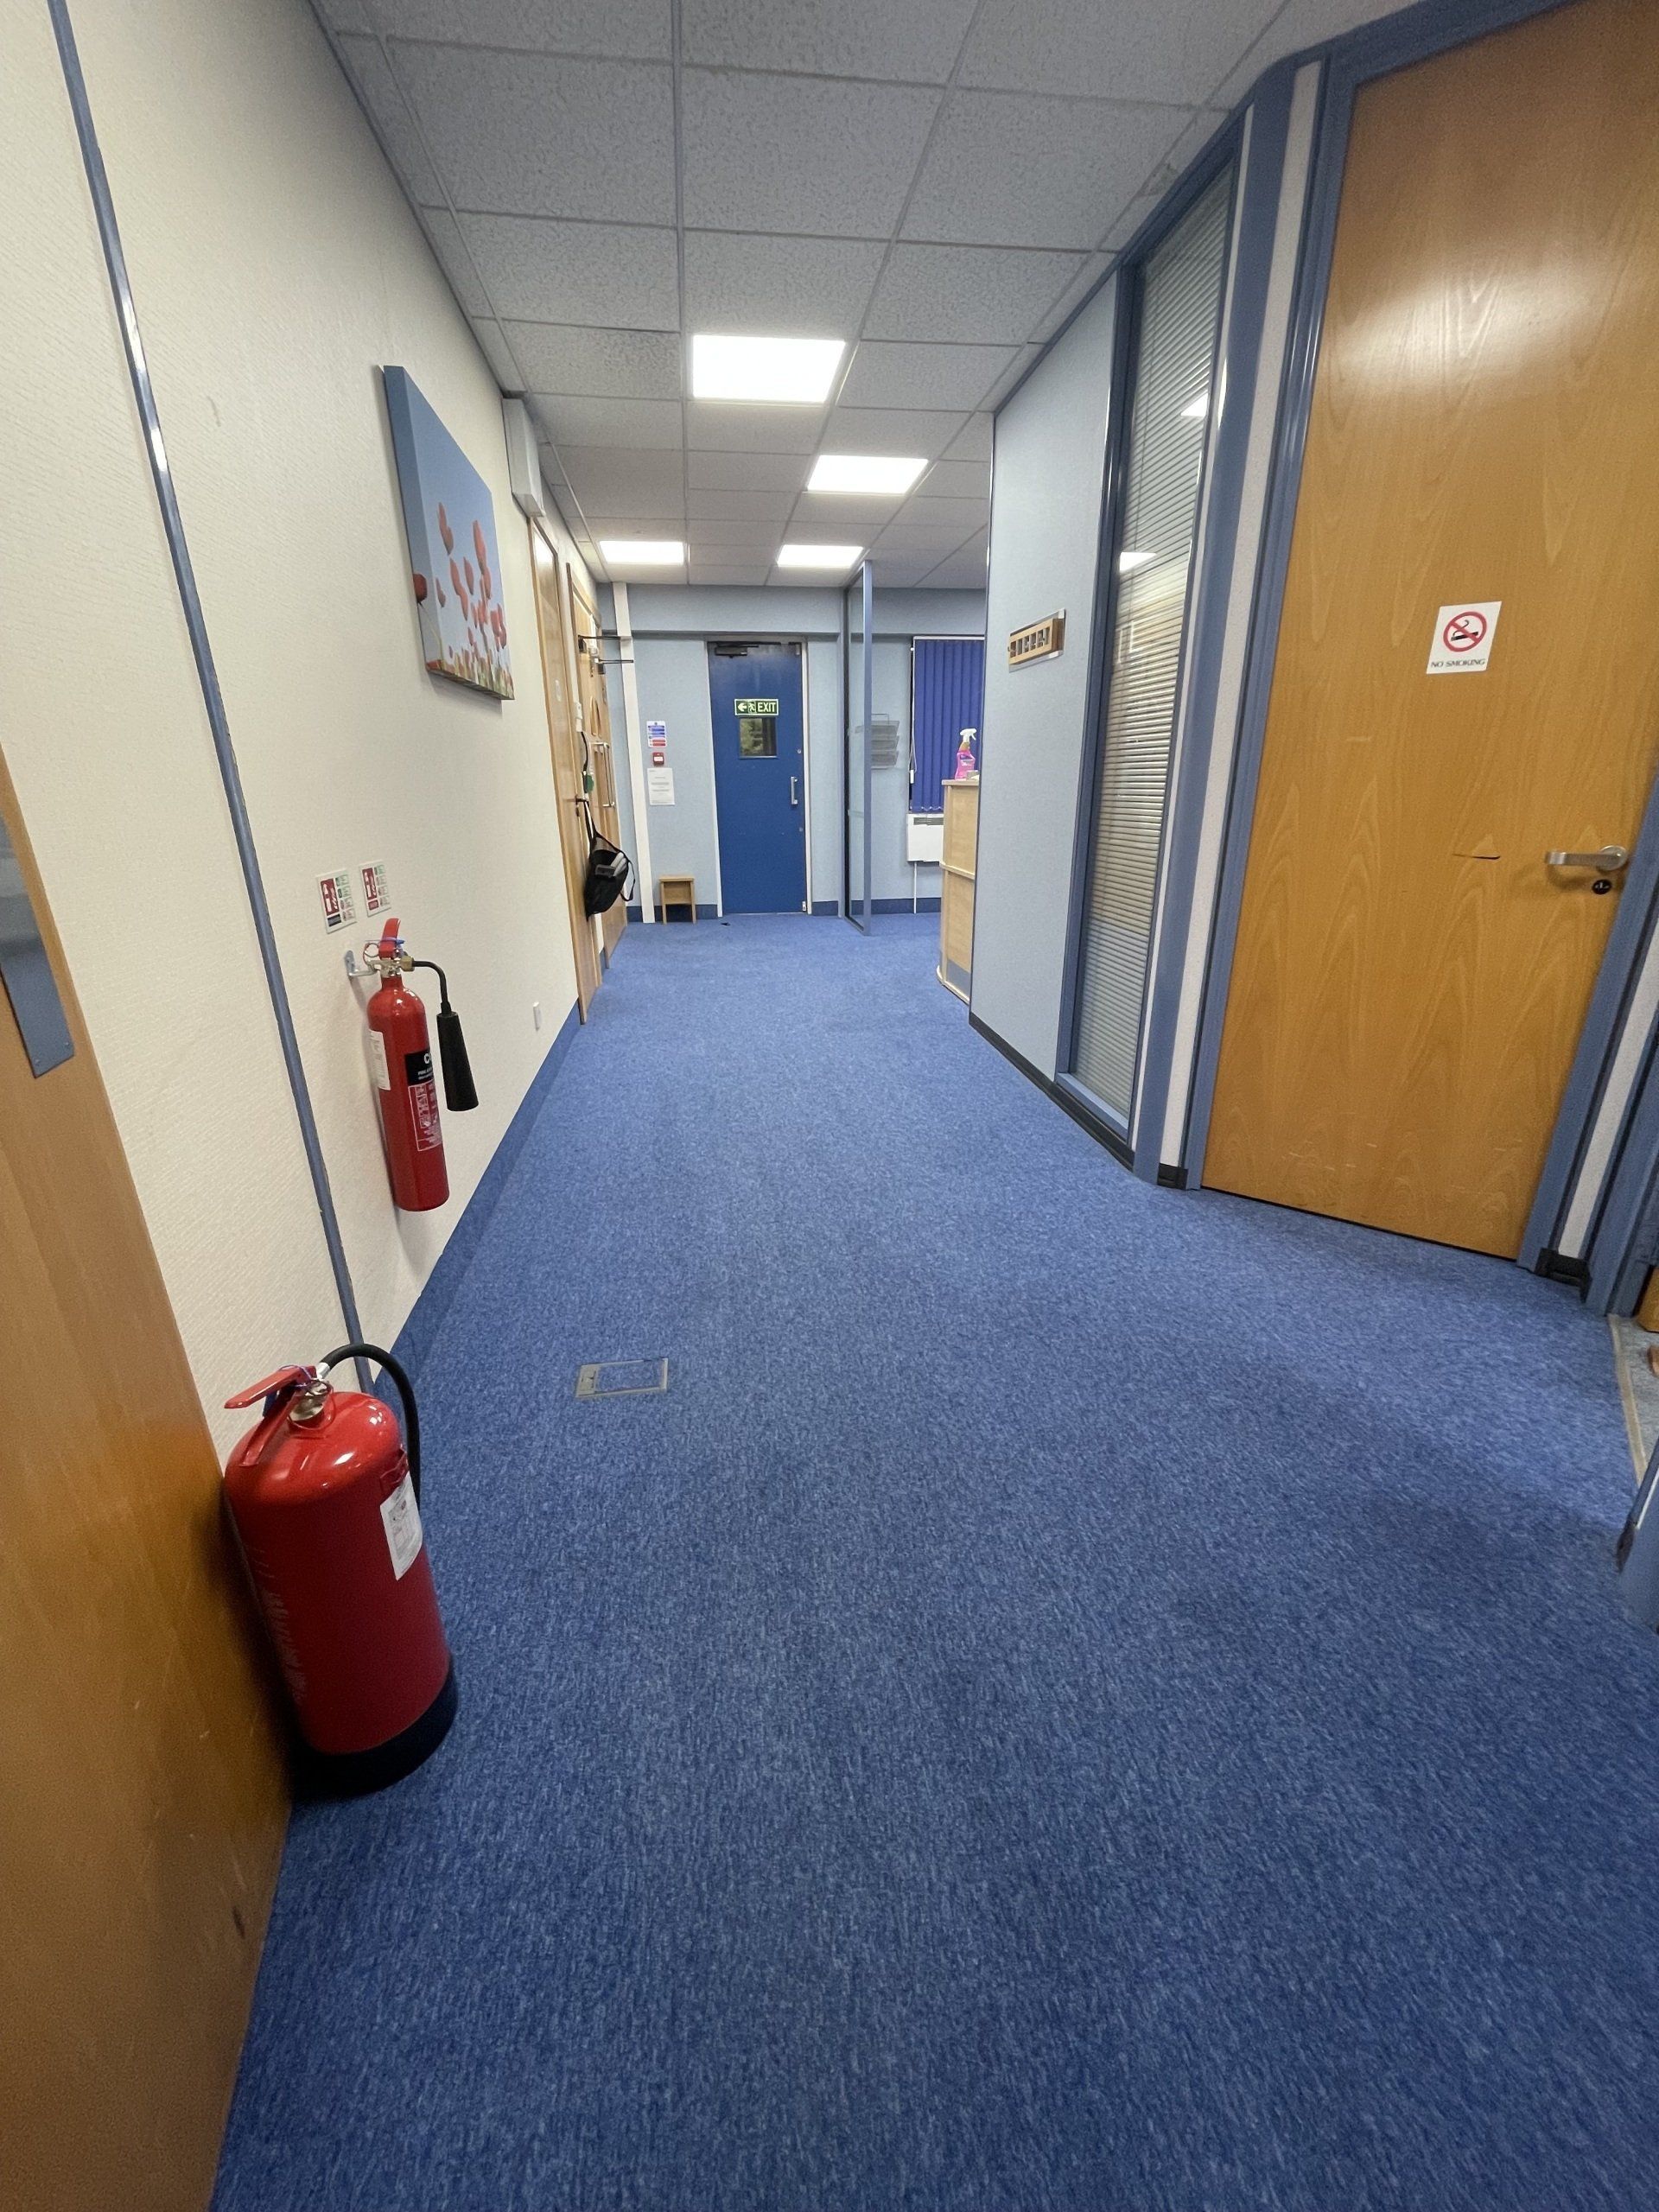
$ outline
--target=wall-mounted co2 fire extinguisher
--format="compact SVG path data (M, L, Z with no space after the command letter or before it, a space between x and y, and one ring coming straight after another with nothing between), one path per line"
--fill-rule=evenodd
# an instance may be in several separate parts
M347 1344L313 1366L285 1366L226 1402L238 1410L264 1400L259 1419L231 1453L224 1477L227 1503L295 1710L314 1784L340 1794L381 1787L417 1766L447 1734L457 1706L454 1680L420 1518L420 1448L417 1410L406 1373L390 1354L369 1344ZM331 1387L328 1370L353 1357L377 1361L394 1380L403 1402L407 1443L390 1408L377 1397Z
M449 1193L425 1005L404 983L404 976L416 968L429 969L440 978L441 1005L437 1022L447 1104L451 1111L470 1111L478 1103L459 1019L449 1004L445 974L435 963L413 960L404 950L396 916L388 920L379 942L365 947L365 963L383 979L366 1007L371 1056L394 1201L404 1211L426 1211L443 1205Z

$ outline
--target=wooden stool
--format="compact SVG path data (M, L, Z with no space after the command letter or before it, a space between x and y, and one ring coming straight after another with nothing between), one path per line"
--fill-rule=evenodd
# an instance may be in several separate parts
M688 874L665 874L658 877L658 897L659 917L665 926L668 908L671 904L688 906L690 911L690 920L695 925L697 917L694 876Z

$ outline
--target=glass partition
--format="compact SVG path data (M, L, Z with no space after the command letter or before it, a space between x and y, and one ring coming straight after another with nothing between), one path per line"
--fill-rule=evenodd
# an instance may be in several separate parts
M871 923L871 825L873 788L873 762L870 741L874 677L873 571L866 560L843 594L843 695L845 718L845 808L844 893L846 918L867 933Z

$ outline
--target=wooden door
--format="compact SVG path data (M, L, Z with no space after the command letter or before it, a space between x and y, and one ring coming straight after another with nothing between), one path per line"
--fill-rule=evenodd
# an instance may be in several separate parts
M199 2212L209 2194L278 1862L286 1808L282 1760L244 1590L221 1516L217 1462L93 1058L29 855L11 785L0 764L0 802L47 945L73 1039L73 1058L35 1078L3 990L0 996L0 2203L56 2212ZM203 1172L233 1173L230 1157Z
M1228 1190L1495 1254L1516 1254L1618 899L1589 869L1547 867L1545 852L1634 845L1659 746L1659 12L1649 0L1583 0L1363 87L1355 107L1277 652L1257 804L1204 1179ZM1501 601L1484 673L1426 674L1440 608Z
M577 657L582 731L595 817L602 834L614 844L621 843L601 632L597 612L579 588L572 571L569 581L572 632ZM626 925L626 907L619 901L601 917L601 937L607 958L613 951ZM644 886L638 894L645 899Z
M563 870L575 963L580 1014L583 1021L601 980L593 923L584 910L583 899L587 842L582 812L583 790L572 697L557 556L532 522L528 526L537 588L538 623Z

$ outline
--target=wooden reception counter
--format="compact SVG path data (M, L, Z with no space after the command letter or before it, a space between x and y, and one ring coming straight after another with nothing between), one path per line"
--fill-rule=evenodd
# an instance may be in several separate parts
M945 987L966 1002L970 988L974 918L975 879L979 799L978 775L947 781L943 787L944 819L941 899L941 944L938 976Z

